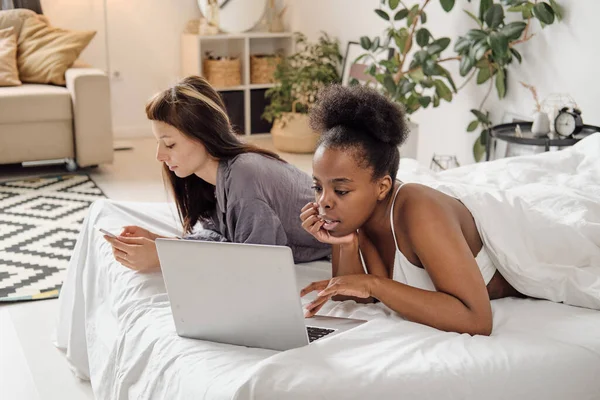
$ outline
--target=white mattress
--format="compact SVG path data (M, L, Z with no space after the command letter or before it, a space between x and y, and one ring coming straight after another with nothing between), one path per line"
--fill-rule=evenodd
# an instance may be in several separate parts
M265 398L286 399L325 398L330 399L404 398L411 399L600 399L600 312L541 300L505 299L493 301L494 329L491 337L471 336L444 332L404 320L381 304L359 305L352 301L328 303L320 314L354 317L370 321L360 327L302 348L280 353L268 350L246 348L181 338L176 334L161 274L139 275L115 262L108 246L92 226L117 227L128 224L139 224L164 234L177 234L175 212L165 204L121 203L101 201L93 206L82 230L61 295L60 319L57 329L57 345L64 349L76 375L90 380L97 399L261 399ZM329 276L329 265L312 263L297 266L298 287ZM411 163L403 165L405 173L415 172Z

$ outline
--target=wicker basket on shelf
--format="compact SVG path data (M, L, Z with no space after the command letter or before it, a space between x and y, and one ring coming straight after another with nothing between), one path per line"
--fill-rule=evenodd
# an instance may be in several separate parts
M203 75L212 86L218 88L232 87L241 85L241 60L238 58L206 58L203 62Z
M281 57L276 55L253 55L250 60L251 66L251 84L263 84L274 83L274 79L273 75L278 65L281 61Z

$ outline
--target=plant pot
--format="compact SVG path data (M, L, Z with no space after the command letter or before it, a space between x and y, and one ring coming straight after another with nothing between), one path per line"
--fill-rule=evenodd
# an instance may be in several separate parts
M271 130L273 142L276 149L283 152L296 153L314 153L320 135L312 130L309 125L309 118L307 114L289 112L291 113L283 113L282 117L275 121Z

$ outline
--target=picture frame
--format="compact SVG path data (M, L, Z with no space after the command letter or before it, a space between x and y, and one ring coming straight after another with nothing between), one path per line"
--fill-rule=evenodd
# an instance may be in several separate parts
M359 57L367 52L358 42L349 41L347 45L343 64L342 75L342 85L347 86L358 83L361 84L377 83L374 77L364 71L373 63L365 60L356 61ZM391 47L386 51L382 51L376 55L376 59L381 60L393 58L394 51Z

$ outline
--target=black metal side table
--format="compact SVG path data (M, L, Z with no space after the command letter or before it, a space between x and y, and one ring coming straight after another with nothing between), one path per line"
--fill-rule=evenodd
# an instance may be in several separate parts
M571 146L578 142L582 139L589 135L600 131L600 127L589 125L584 125L582 131L572 138L562 138L556 135L552 137L548 136L540 137L534 137L531 131L532 122L519 122L515 123L507 123L494 126L489 130L486 145L486 161L490 161L492 150L496 150L497 141L503 141L509 144L527 145L534 146L543 147L545 151L549 151L551 147L555 147L559 148ZM521 132L520 137L517 133L517 124Z

